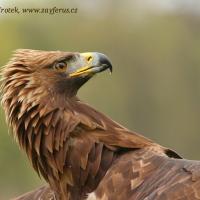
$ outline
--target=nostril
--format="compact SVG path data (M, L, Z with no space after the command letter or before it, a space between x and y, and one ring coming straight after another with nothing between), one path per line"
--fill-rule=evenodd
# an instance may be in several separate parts
M87 59L88 62L92 60L92 56L88 56Z

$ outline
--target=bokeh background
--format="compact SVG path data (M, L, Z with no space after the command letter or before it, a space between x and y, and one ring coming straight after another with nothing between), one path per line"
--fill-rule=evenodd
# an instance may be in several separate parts
M12 1L0 0L0 7L39 8L50 8L54 6L63 8L70 7L78 8L78 14L59 14L55 15L41 14L0 14L0 67L6 63L15 49L22 48L49 50L80 51L78 52L95 51L102 52L108 55L112 61L114 68L113 76L106 73L101 74L90 81L82 88L79 94L80 98L97 108L125 126L175 150L188 159L200 159L200 68L200 1L196 0L128 0L124 1L118 0L87 0L55 1L51 0L31 1ZM24 153L20 151L15 142L8 133L8 127L6 126L3 109L1 107L0 112L0 200L5 200L37 187L43 183L32 169Z

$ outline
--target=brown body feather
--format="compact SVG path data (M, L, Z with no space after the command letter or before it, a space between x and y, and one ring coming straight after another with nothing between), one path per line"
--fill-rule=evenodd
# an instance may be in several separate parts
M61 74L48 69L49 67L56 60L73 56L73 53L56 52L47 52L28 50L20 50L3 70L2 90L3 94L2 99L2 104L4 108L8 122L13 130L13 134L21 146L26 152L35 170L49 183L50 187L43 187L17 198L19 200L53 199L70 200L78 200L87 199L88 194L93 193L93 197L97 199L113 200L136 199L134 200L179 199L200 199L200 179L199 162L183 160L174 152L161 146L146 138L123 127L79 100L75 95L77 91L73 91L71 87L74 87L71 82L66 82ZM65 90L69 91L63 94ZM63 80L61 84L60 79Z

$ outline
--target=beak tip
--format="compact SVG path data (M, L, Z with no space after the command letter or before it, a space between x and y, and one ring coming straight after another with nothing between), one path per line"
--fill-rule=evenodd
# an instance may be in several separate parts
M113 69L112 65L108 57L105 55L101 53L97 53L97 54L99 58L99 64L100 62L103 67L104 65L104 70L108 69L111 75L113 71Z
M113 71L112 66L110 66L109 69L110 76L111 75Z
M112 74L113 71L112 64L109 69L111 74Z

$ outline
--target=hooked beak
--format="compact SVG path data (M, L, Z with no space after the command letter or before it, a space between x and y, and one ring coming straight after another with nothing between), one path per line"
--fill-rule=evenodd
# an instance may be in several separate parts
M101 53L94 52L91 52L87 53L79 53L80 57L79 65L74 68L74 70L69 73L70 78L71 77L84 76L92 76L97 73L104 71L108 69L111 73L112 71L112 66L107 56Z

